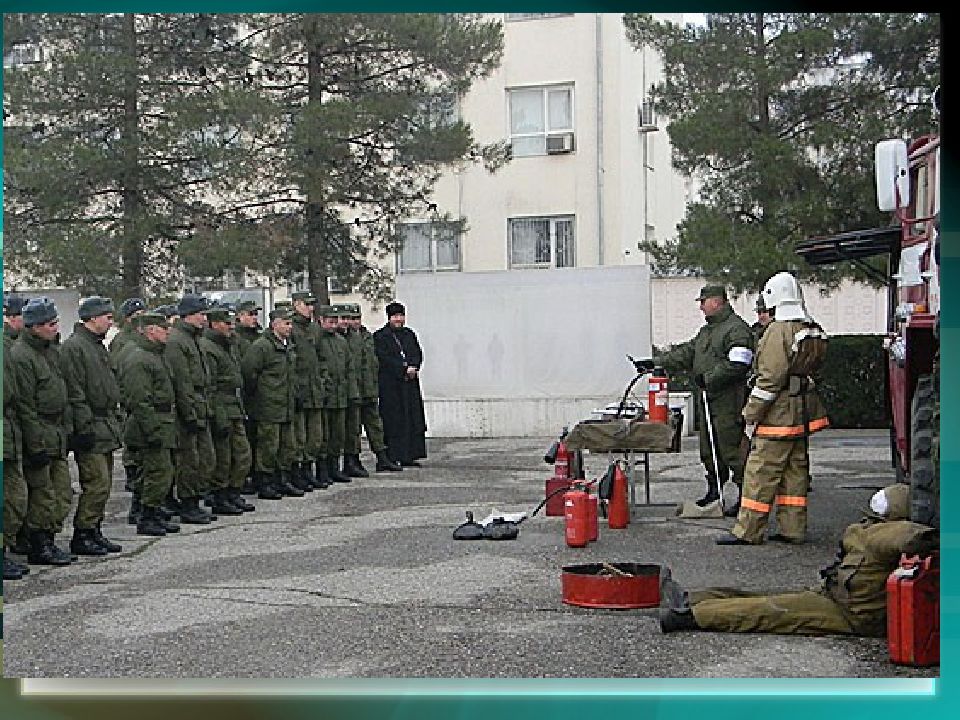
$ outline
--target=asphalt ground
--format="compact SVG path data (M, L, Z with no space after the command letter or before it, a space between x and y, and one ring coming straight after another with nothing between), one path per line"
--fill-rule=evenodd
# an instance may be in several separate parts
M480 519L492 511L531 511L542 499L550 469L541 458L551 439L431 439L424 468L379 474L297 499L255 500L257 512L203 526L183 526L182 533L160 539L139 537L125 519L129 497L118 473L103 532L124 545L122 555L84 559L64 569L34 566L30 576L4 586L4 676L9 677L217 677L433 678L650 677L938 677L939 668L905 668L889 663L885 639L698 633L661 634L655 609L615 610L574 607L561 602L561 566L580 563L621 562L667 565L683 586L735 586L756 590L795 590L817 584L819 568L832 562L843 527L857 520L873 491L893 481L887 431L829 431L813 436L811 444L812 475L808 543L798 546L719 547L712 540L732 525L732 519L679 520L668 507L637 507L627 530L609 530L602 519L599 540L579 550L565 546L562 518L539 514L523 523L517 540L454 541L450 535L469 509ZM681 454L651 454L651 501L673 503L701 496L704 488L695 437L685 437ZM603 473L607 455L588 455L585 462L590 478Z

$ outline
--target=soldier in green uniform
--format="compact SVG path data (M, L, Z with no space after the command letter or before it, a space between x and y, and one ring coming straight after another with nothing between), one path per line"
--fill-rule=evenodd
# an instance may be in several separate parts
M703 630L710 631L818 635L841 634L882 637L887 631L887 604L886 583L890 573L897 568L902 553L927 555L939 547L939 535L935 529L905 520L909 513L909 487L901 483L878 491L871 500L871 513L860 522L849 525L844 531L836 561L819 572L823 580L819 587L790 593L768 594L725 588L711 588L687 593L673 580L669 570L662 575L660 620L662 632Z
M159 313L144 313L140 320L141 332L134 336L130 349L120 356L119 379L124 392L127 417L124 432L124 444L136 452L141 463L141 472L138 489L140 497L141 509L137 516L137 534L161 536L179 531L179 525L170 521L160 508L174 481L174 452L177 445L176 413L175 406L176 396L170 370L165 358L165 347L170 333L167 319Z
M22 314L24 329L10 351L12 369L18 393L17 402L22 431L23 452L22 465L28 492L28 502L24 525L29 543L28 562L33 564L66 565L72 563L72 557L57 546L54 540L69 512L72 496L72 490L67 464L67 433L70 425L68 391L62 372L56 340L59 334L58 312L53 302L46 298L33 298L23 307Z
M214 482L216 458L208 425L209 415L208 391L210 382L209 375L199 344L202 333L207 324L206 313L208 306L206 299L199 295L185 294L178 303L177 314L181 317L174 324L166 343L164 355L170 370L176 393L177 439L175 485L180 505L179 510L181 523L206 524L212 521L212 515L200 506L200 499L204 494L225 487L225 480L218 475Z
M294 428L297 454L291 481L300 489L310 493L315 488L326 488L331 484L324 465L318 462L317 473L313 473L313 467L320 457L323 441L323 401L326 382L325 371L317 351L320 329L313 319L316 299L309 291L299 291L292 294L293 310L293 322L292 337L296 353L296 375Z
M348 475L355 477L367 477L368 473L360 461L361 441L361 428L365 430L368 442L376 457L376 471L402 471L402 466L387 456L383 425L378 408L379 387L378 382L378 363L373 336L362 324L360 304L344 304L344 320L347 325L346 337L351 349L351 355L357 377L359 398L357 403L352 403L347 413L346 427L345 465Z
M319 306L317 311L321 321L321 331L318 347L320 356L327 369L328 379L324 401L323 425L324 429L324 440L322 454L331 481L344 483L352 481L349 476L340 471L340 457L344 450L346 413L352 397L357 397L358 390L355 379L351 382L352 372L349 347L346 339L339 331L339 312L333 305Z
M72 432L68 439L77 465L81 491L74 518L74 535L70 545L71 551L78 555L104 555L110 552L121 552L121 546L104 537L101 529L105 508L111 493L114 451L122 446L122 419L119 406L121 395L109 353L103 341L113 321L114 305L109 298L94 296L83 299L79 306L79 322L75 325L73 334L61 345L61 362L71 401Z
M11 356L11 349L22 327L22 308L27 302L25 298L9 295L4 297L3 312L4 321L3 382L3 428L3 537L4 543L3 580L17 580L29 572L29 567L9 558L8 554L18 543L17 537L22 527L27 508L27 489L21 465L22 447L22 436L17 401L20 394L16 389L17 383Z
M237 303L236 308L235 331L239 356L242 360L248 348L259 338L263 330L259 323L259 313L262 309L254 300L245 300ZM256 439L255 434L256 425L248 416L245 420L246 433L251 447L251 453L255 452ZM252 481L252 473L255 466L255 458L251 457L251 475L246 478L242 490L242 494L257 494ZM244 396L245 403L249 404L249 398Z
M241 363L245 392L250 399L248 410L250 416L256 423L256 440L254 482L258 489L258 496L263 499L280 499L284 495L303 497L303 492L289 484L289 473L294 460L295 448L293 437L295 353L291 340L292 322L290 309L274 309L270 314L270 327L252 344L243 357Z
M700 457L706 471L706 494L696 502L702 508L719 499L719 489L729 478L742 487L743 467L740 450L744 425L741 413L746 397L747 377L751 367L754 345L750 327L734 311L727 299L725 288L719 285L704 286L697 299L707 322L691 341L674 346L655 361L667 370L691 370L698 390L694 393L697 417L704 418L703 394L706 394L710 406L718 468L714 468L713 455L707 423L701 420L699 424L699 441ZM727 514L736 515L735 506L727 509Z
M108 342L112 368L117 374L119 366L119 359L125 347L129 345L138 333L138 319L146 310L146 304L142 298L135 297L124 300L119 307L116 319L118 323L118 331ZM136 486L138 474L138 461L135 454L125 445L122 454L122 462L126 475L125 489L130 492L134 492ZM130 509L134 509L134 502Z
M214 390L210 398L211 410L211 432L215 449L217 466L226 477L226 487L215 491L213 512L219 514L234 515L255 510L255 506L245 501L241 495L241 489L250 469L251 452L245 429L242 390L243 383L241 370L239 349L234 332L232 315L227 309L218 308L207 311L207 316L210 327L204 331L204 335L200 343L213 382Z

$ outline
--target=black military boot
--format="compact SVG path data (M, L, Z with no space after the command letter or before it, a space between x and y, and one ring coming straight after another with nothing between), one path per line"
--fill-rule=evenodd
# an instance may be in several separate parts
M135 487L136 480L138 479L140 471L139 467L134 465L124 465L125 477L125 490L128 492L133 492Z
M163 503L163 508L172 516L180 514L181 506L181 502L175 495L172 487L168 492L167 496Z
M229 516L237 516L242 514L242 510L236 506L231 502L226 489L219 489L213 492L213 500L211 508L214 514Z
M93 530L94 540L109 553L118 553L122 551L122 546L113 542L104 536L101 527L102 523L98 523L96 527Z
M282 499L283 495L279 491L273 484L269 475L257 472L255 479L255 483L258 487L258 495L259 499L274 500Z
M390 458L385 449L376 451L375 455L377 460L375 469L377 473L387 471L394 472L398 472L402 471L402 466Z
M680 631L695 631L701 629L695 620L692 609L688 608L663 608L659 610L659 618L662 633L668 633Z
M256 510L255 506L244 499L241 493L241 490L236 488L232 488L228 490L228 497L231 503L243 512L251 512Z
M242 488L240 490L241 494L246 495L252 495L257 493L258 489L255 484L252 475L245 478Z
M29 537L25 528L22 526L16 537L14 545L10 548L11 552L21 555L27 555L30 551L30 544Z
M72 560L70 554L59 548L54 542L54 533L40 530L35 530L28 533L30 548L28 555L28 562L32 564L63 566L71 564Z
M308 480L304 470L307 463L295 462L292 466L290 473L290 482L297 488L305 493L313 492L314 488Z
M328 474L332 482L339 483L347 483L351 482L351 478L340 471L340 460L339 456L327 457L327 464Z
M716 479L712 476L708 474L706 476L707 490L704 496L696 501L696 505L702 508L719 499L718 487Z
M70 543L70 551L76 555L93 556L104 556L108 554L107 550L96 541L96 537L92 529L85 529L75 528L73 536Z
M134 489L131 499L131 503L127 518L128 524L136 525L140 519L142 508L140 495L138 491Z
M24 574L23 568L20 564L8 559L5 553L2 562L3 568L3 581L21 580Z
M360 461L359 455L353 454L344 455L344 471L348 476L358 478L364 478L369 477L369 474Z
M313 461L305 461L300 464L300 468L301 474L305 482L311 489L320 489L320 483L313 471Z
M317 487L321 489L329 488L333 484L330 478L325 459L315 461L315 475L317 482Z
M162 537L166 535L167 531L163 520L162 520L157 508L143 506L139 522L137 524L137 534L158 537Z
M180 498L180 517L181 523L190 524L209 524L212 516L199 507L199 497L193 497L191 498Z
M304 492L291 483L290 474L288 470L279 470L275 472L274 479L275 486L281 494L287 497L295 497L299 498L304 496Z

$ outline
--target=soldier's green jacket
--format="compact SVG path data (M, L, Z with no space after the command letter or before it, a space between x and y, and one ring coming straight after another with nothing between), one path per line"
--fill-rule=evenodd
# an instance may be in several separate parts
M48 458L66 458L67 452L66 437L70 424L68 390L60 367L59 348L53 343L42 339L32 332L25 330L20 335L10 352L18 394L18 407L22 433L23 454L26 459L32 456L44 456Z
M247 409L251 417L259 422L270 423L286 423L292 421L294 409L294 393L295 351L291 342L284 343L268 328L257 341L252 344L242 359L241 364L245 393L251 399Z
M134 339L140 335L133 327L129 321L121 326L119 330L110 341L108 349L111 357L111 364L115 372L119 371L120 355L123 349L129 346Z
M259 325L252 327L248 327L238 324L235 326L235 336L237 339L238 348L241 359L249 348L261 335L263 331Z
M138 334L133 340L134 347L123 353L119 371L121 383L125 390L125 406L128 414L124 434L124 444L133 449L154 448L173 449L177 446L175 417L176 407L176 394L163 343L152 341Z
M73 334L62 344L60 352L62 369L69 388L71 397L72 433L77 434L91 434L94 438L94 446L88 452L108 453L122 446L122 422L119 414L120 390L111 362L111 357L101 338L93 333L81 323L76 323Z
M366 327L362 326L356 330L351 330L347 336L353 348L353 355L357 369L358 394L361 400L367 402L377 399L379 395L378 376L378 363L373 336Z
M206 427L209 414L207 395L210 381L199 343L203 330L193 326L181 319L176 322L169 335L164 352L165 358L170 370L176 394L177 416L180 421L186 424L194 423L200 427Z
M320 355L328 370L329 382L324 402L324 409L346 409L352 401L356 402L359 398L356 377L353 372L349 345L345 337L335 330L329 330L321 328L320 339L318 346Z
M754 340L750 327L733 310L731 306L727 305L706 319L706 323L692 340L675 346L658 358L657 362L667 370L690 370L694 375L703 373L712 411L716 415L734 414L738 417L746 398L746 380L751 368Z
M3 458L4 462L16 462L20 459L22 438L17 404L19 395L17 389L17 381L10 351L14 343L16 334L12 332L8 334L6 325L4 331L3 378Z
M228 336L206 329L200 343L213 384L213 392L210 398L212 430L216 434L222 435L230 429L231 421L244 418L244 410L241 396L243 384L240 362L240 351L235 336Z
M319 326L309 318L294 312L292 337L296 354L296 388L297 398L304 409L321 409L327 384L327 369L321 361L317 348L321 331Z

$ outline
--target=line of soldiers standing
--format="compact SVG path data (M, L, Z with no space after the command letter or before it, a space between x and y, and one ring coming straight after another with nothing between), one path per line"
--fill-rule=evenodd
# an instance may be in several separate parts
M203 296L187 294L175 305L149 309L141 298L126 299L118 309L119 330L108 346L104 342L114 319L114 304L106 297L82 299L74 333L61 343L57 308L48 298L4 297L4 579L20 579L30 568L9 558L9 551L26 555L30 564L67 565L79 555L104 555L121 551L121 546L102 535L101 526L112 483L114 451L123 447L122 460L132 498L128 519L142 535L159 536L180 531L178 522L203 525L223 516L256 510L242 495L256 493L261 500L294 497L370 475L360 462L360 432L365 431L379 471L401 471L402 466L388 455L378 405L378 362L372 334L361 324L358 304L316 306L316 298L300 291L269 313L269 327L260 329L256 302L241 302L234 310L212 305ZM72 492L66 457L73 450L81 488L69 553L54 544L70 511Z

